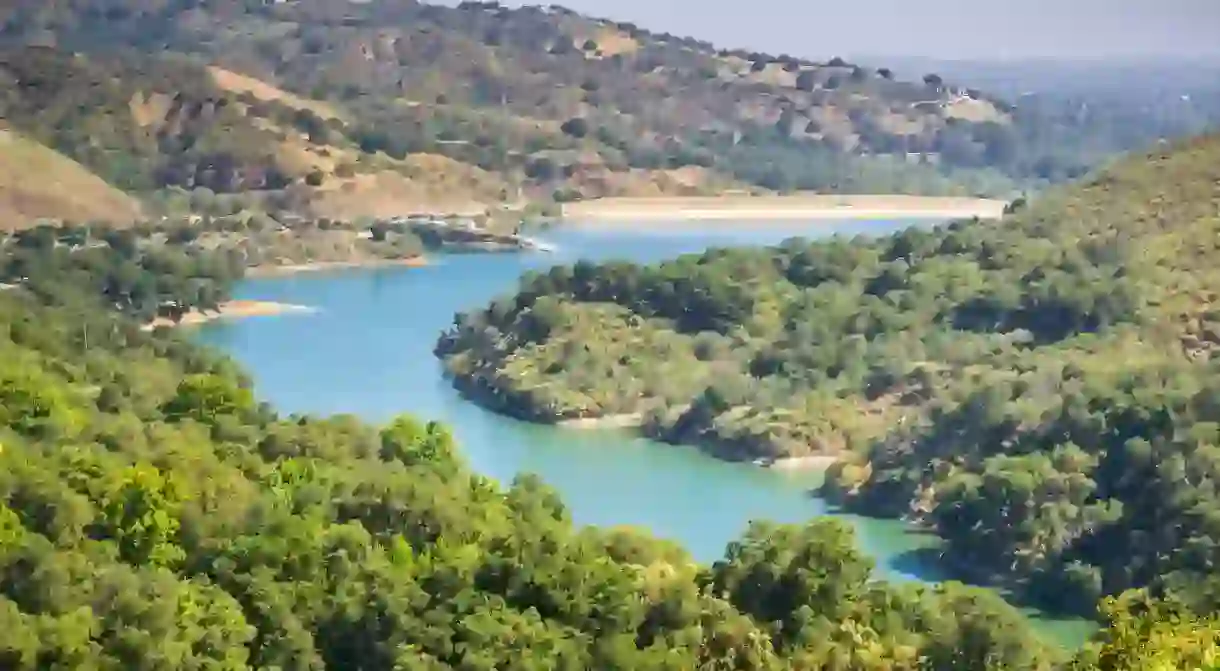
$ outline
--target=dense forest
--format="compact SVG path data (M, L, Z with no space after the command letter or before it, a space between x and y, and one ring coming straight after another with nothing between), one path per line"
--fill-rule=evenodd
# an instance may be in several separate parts
M381 198L383 208L410 208L409 203L465 207L623 195L690 195L738 190L1001 195L1079 176L1117 152L1140 147L1176 130L1158 125L1162 114L1111 96L1098 105L1119 110L1125 135L1114 134L1110 117L1082 120L1074 110L1014 104L931 72L901 79L890 68L714 47L703 41L582 15L557 7L504 8L497 3L465 2L455 7L386 0L363 2L231 0L82 0L66 3L19 0L0 12L0 115L17 129L84 164L117 186L140 195L163 189L274 195L272 208L349 217Z
M824 489L831 498L856 511L913 518L934 528L948 541L948 556L975 580L999 580L1054 608L1089 612L1097 597L1152 583L1211 604L1220 528L1216 526L1220 407L1216 406L1220 237L1220 138L1213 135L1128 160L1081 184L1049 193L998 222L960 221L931 229L915 227L888 237L789 241L775 248L714 250L647 267L623 263L561 267L523 279L518 294L458 317L436 347L459 389L492 408L539 422L614 416L637 420L646 432L665 440L690 443L729 459L772 459L813 455L839 456Z
M1101 605L1109 626L1072 661L1035 638L1019 614L993 593L952 583L926 589L871 581L872 562L857 549L849 526L826 518L793 527L757 522L713 566L696 565L682 549L632 529L577 528L553 490L527 474L504 487L469 471L446 427L404 416L378 428L349 417L282 416L256 398L247 379L232 363L164 331L146 332L107 296L90 290L110 282L111 269L131 263L116 245L63 252L89 259L34 283L0 290L0 639L0 668L17 669L467 669L845 669L1136 669L1151 661L1177 668L1215 658L1220 625L1188 604L1136 591ZM226 262L201 255L194 264L146 262L134 270L136 284L173 289Z

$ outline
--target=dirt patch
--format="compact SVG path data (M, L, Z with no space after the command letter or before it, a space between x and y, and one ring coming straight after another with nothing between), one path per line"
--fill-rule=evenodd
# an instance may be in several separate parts
M779 219L807 220L814 219L889 218L897 219L930 217L947 219L976 217L995 218L1002 216L1005 201L968 198L906 196L898 195L856 196L795 195L791 196L729 196L650 198L608 198L565 204L561 215L566 219L602 222L624 222L666 220L673 221Z
M297 109L307 109L325 119L343 119L342 115L332 106L324 102L308 99L286 91L261 80L234 72L217 66L209 66L208 70L215 84L224 90L236 93L247 93L263 101L276 101Z
M172 97L163 94L153 93L146 95L137 92L129 103L129 108L135 121L142 127L147 128L151 127L158 128L164 124L172 106Z
M944 105L945 116L949 118L955 118L974 123L994 122L999 123L1007 123L1010 119L989 102L968 98L961 98Z
M303 306L266 301L248 300L236 300L222 303L216 311L190 311L177 321L164 317L159 317L141 326L142 330L150 331L158 328L197 325L216 320L280 315L290 313L306 313L315 312L314 308Z
M598 46L597 53L604 58L620 54L628 55L637 52L640 46L638 41L625 33L614 28L608 27L598 32L591 37Z
M268 265L252 268L245 274L249 277L258 277L277 276L359 268L396 267L423 267L427 265L427 259L421 256L414 256L398 259L371 259L354 261L317 262L301 264Z
M564 420L557 423L558 427L576 429L626 429L639 428L643 423L643 416L638 413L625 414Z
M76 162L40 144L10 131L0 129L0 228L18 228L35 223L39 219L76 221L102 221L118 224L130 224L142 217L141 206L137 201L98 177Z
M444 213L465 216L473 216L483 213L493 200L476 185L462 183L459 176L434 174L429 178L413 179L396 171L386 170L372 174L362 174L349 179L328 179L322 188L314 190L311 195L310 209L315 216L345 219L360 217L393 217L415 212Z

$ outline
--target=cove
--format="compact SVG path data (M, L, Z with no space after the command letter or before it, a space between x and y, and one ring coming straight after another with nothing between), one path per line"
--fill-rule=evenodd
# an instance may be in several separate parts
M238 360L254 378L259 396L284 413L349 414L380 422L404 412L450 424L471 467L505 483L521 472L534 472L559 491L577 523L605 526L632 525L681 542L699 561L712 562L755 518L797 523L819 515L836 514L810 492L818 483L818 475L770 471L750 465L720 462L691 448L659 444L622 431L582 430L533 425L491 413L461 398L444 378L432 350L439 333L452 323L454 314L513 292L522 272L580 260L654 262L713 247L774 244L792 236L812 237L831 234L885 234L914 224L910 221L820 221L804 223L760 222L652 224L646 229L565 225L538 234L554 253L444 255L427 267L351 270L251 279L239 286L236 298L267 300L315 307L316 313L211 323L195 329L198 340L220 348ZM947 577L929 558L937 540L898 521L843 516L854 524L861 546L876 559L878 577L896 581L936 581ZM1040 632L1067 646L1077 646L1094 627L1085 620L1051 619L1030 611Z

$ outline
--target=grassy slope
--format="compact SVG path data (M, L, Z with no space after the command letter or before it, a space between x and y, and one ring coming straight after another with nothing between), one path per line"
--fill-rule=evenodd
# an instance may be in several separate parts
M12 131L0 128L0 229L9 229L31 224L40 219L58 219L78 221L94 220L128 224L141 216L141 208L137 201L98 177L75 161Z
M4 210L13 226L31 222L36 217L127 221L139 215L135 198L149 195L167 166L187 166L168 186L184 189L206 185L190 174L213 160L226 160L247 176L275 169L289 181L287 190L274 190L249 180L223 192L253 206L267 206L266 197L275 195L275 208L341 219L422 211L477 213L500 199L505 186L499 175L441 156L415 153L401 160L362 152L347 135L341 111L325 103L295 95L260 80L218 68L204 69L178 63L171 68L164 60L75 56L62 51L17 49L0 53L0 95L6 120L24 135L5 148L0 183L9 204ZM326 137L311 137L293 124L293 115L304 110L332 126ZM21 169L22 163L36 158L41 177L36 179ZM26 85L31 72L48 78L50 88ZM306 178L315 171L323 177L322 184L308 184ZM106 180L126 187L127 195L106 184ZM72 158L52 161L56 153L51 147ZM161 136L181 143L160 141Z

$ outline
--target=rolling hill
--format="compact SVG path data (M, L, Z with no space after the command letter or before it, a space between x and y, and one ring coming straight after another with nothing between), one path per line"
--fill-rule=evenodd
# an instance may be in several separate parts
M246 208L340 219L428 210L467 213L606 197L695 196L734 192L894 193L1004 197L1084 174L1116 153L1154 141L1159 131L1142 107L1109 116L1137 129L1092 128L1069 114L1014 106L983 91L956 86L933 72L908 82L883 67L722 48L690 37L654 33L637 25L586 16L556 6L509 9L493 2L464 2L455 7L385 0L363 2L228 0L78 0L68 3L15 0L0 17L2 113L26 136L68 156L160 212L167 203L218 214ZM22 81L48 81L48 90L33 90Z
M791 242L772 249L717 250L652 266L575 264L524 279L517 294L460 317L436 347L460 389L491 408L536 421L635 416L647 433L672 442L692 443L724 458L774 460L810 456L837 456L824 490L853 510L918 519L936 528L949 542L949 556L975 579L1006 581L1056 608L1091 610L1098 595L1146 585L1188 585L1194 599L1213 599L1217 593L1199 586L1218 560L1219 407L1214 402L1220 335L1220 136L1210 135L1129 159L1079 184L1054 190L999 222L966 221L884 237Z
M429 194L480 205L614 196L697 195L733 190L783 191L795 189L861 193L996 194L1086 169L1034 143L1009 106L978 91L955 87L933 74L914 82L898 80L889 70L865 68L834 57L825 61L720 48L689 37L653 33L639 26L581 15L558 7L509 9L494 3L466 2L454 7L385 0L355 3L308 0L268 3L257 0L81 0L67 4L18 0L0 20L0 42L15 50L41 43L104 69L125 58L126 80L147 69L151 78L166 84L166 61L175 63L177 81L136 106L181 115L156 96L195 96L186 111L194 114L202 100L243 100L229 108L206 151L232 154L236 167L254 173L220 185L234 189L264 186L268 168L273 187L318 171L324 181L350 173L348 163L382 162L409 179L401 198L428 203ZM259 134L300 131L311 146L342 156L338 162L300 156L308 147L275 148ZM182 174L157 178L137 173L119 186L149 190L191 181ZM156 119L150 133L178 135L182 119ZM357 180L353 202L375 190ZM202 149L173 164L197 164ZM161 146L162 152L192 153L184 147ZM203 184L215 191L211 172Z
M23 148L40 142L47 154L56 152L73 160L59 166L81 172L81 165L114 188L152 203L151 214L178 194L196 211L223 215L244 208L346 218L416 209L478 212L499 198L504 185L497 175L438 156L415 154L400 159L365 153L345 133L347 126L326 104L298 97L254 79L213 67L206 68L176 56L150 57L136 54L86 55L39 47L11 49L0 53L0 116L24 137ZM63 197L63 218L97 218L114 208L101 198L90 210L78 206L97 191L60 189L55 183L72 184L72 173L47 164L52 179L43 181L44 195ZM6 192L18 194L17 184L6 183Z
M85 220L124 224L139 220L143 215L138 202L74 161L12 131L0 127L0 228L10 228L30 225L40 220Z

